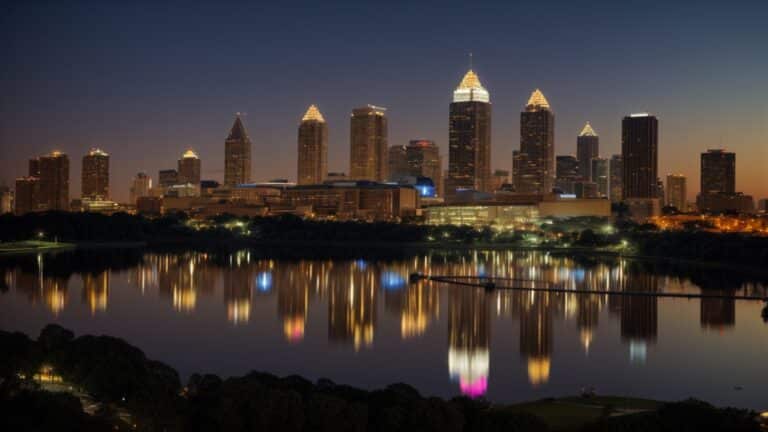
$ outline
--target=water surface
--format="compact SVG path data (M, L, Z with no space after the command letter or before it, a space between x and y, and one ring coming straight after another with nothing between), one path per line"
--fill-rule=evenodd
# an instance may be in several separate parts
M282 375L299 374L313 380L324 376L337 382L373 389L397 382L409 383L426 395L449 397L462 393L504 403L572 394L591 386L599 393L677 400L693 396L720 405L765 409L768 405L768 327L760 317L763 303L720 299L667 299L589 294L497 291L433 282L408 283L408 275L415 271L436 275L479 276L489 275L537 281L529 284L593 290L742 294L765 295L766 285L736 272L618 259L606 260L556 256L543 252L445 252L395 258L366 258L302 259L270 258L270 252L241 251L230 253L190 252L158 253L127 251L72 252L0 259L2 282L0 297L0 328L36 336L44 325L53 321L80 334L106 334L123 338L149 355L178 369L184 379L193 372L209 372L224 376L241 375L253 369Z

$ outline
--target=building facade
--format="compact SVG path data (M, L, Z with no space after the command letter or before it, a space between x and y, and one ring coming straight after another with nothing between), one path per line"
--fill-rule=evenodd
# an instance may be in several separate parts
M475 190L483 192L490 192L491 158L491 105L488 91L483 87L478 77L473 71L469 70L453 93L453 100L449 107L449 159L448 174L445 184L445 197L450 200L455 197L458 190Z
M239 115L237 115L233 125L225 142L225 163L224 184L231 187L240 184L250 183L251 179L251 143L246 130Z
M525 193L546 194L551 192L555 182L554 129L554 115L548 102L540 90L536 89L532 94L521 116L520 129L520 150L513 153L513 172L516 192Z
M93 148L82 158L81 185L81 196L84 198L98 199L105 200L109 199L109 155L105 152L97 148Z
M298 129L298 151L297 174L297 183L301 185L310 184L320 184L326 179L327 167L328 137L328 132L327 125L319 109L314 105L310 105L302 119Z
M406 150L406 157L408 165L409 174L415 176L421 176L430 178L435 186L438 195L443 197L442 164L442 159L439 152L439 148L433 140L419 139L417 140L410 140Z
M164 188L168 188L173 186L179 183L178 178L179 180L178 171L174 169L167 169L165 170L160 170L158 174L158 182L160 187Z
M686 177L681 174L668 174L666 180L666 199L665 201L667 206L671 206L682 212L687 211L686 184Z
M150 176L142 172L138 172L134 178L130 189L129 198L130 204L135 205L138 199L142 197L150 196L150 191L152 188L152 180Z
M15 214L20 215L31 212L41 210L40 197L39 198L40 188L40 182L38 177L26 176L28 177L21 177L16 179L15 184L15 199L14 208Z
M181 184L191 184L197 187L200 187L201 175L201 161L197 155L192 149L188 149L182 156L182 158L178 160L178 173L177 182Z
M575 194L574 187L575 183L581 179L581 172L579 162L577 158L571 155L561 155L556 157L556 178L555 187L564 193L569 194Z
M590 172L591 178L591 182L596 184L598 196L602 198L607 198L609 195L610 180L609 167L609 159L596 157L591 160L591 168Z
M368 106L354 109L351 116L350 125L350 178L357 180L386 181L388 177L388 129L386 113L386 108L369 105Z
M69 159L67 155L59 151L55 151L47 155L43 156L39 158L40 168L40 188L39 197L45 209L50 210L69 211Z
M656 117L645 113L640 114L633 114L623 118L622 125L623 188L623 198L657 198L658 136L658 121Z
M591 161L599 156L599 137L591 126L588 121L577 138L577 158L579 162L579 173L583 181L596 181L592 176L592 165Z
M701 166L700 193L704 194L709 193L720 193L731 194L735 193L735 180L736 174L735 153L726 151L721 149L711 149L701 155Z
M621 155L613 155L610 160L609 165L609 177L610 175L609 190L610 200L613 202L620 202L623 198L623 159Z
M397 181L403 177L410 176L410 168L408 164L407 151L407 147L402 145L398 145L394 146L390 146L388 152L388 181Z

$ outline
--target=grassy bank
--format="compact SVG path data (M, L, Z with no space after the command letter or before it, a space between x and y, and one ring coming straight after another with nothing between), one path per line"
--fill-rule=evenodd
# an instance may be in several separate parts
M0 243L0 255L18 254L35 253L74 249L78 245L71 243L32 240L26 241Z

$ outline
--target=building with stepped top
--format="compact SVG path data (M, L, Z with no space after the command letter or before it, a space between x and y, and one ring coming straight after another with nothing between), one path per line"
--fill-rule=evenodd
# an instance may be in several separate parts
M554 115L547 100L538 88L531 95L525 109L521 114L520 133L520 150L513 153L513 173L515 190L520 193L535 194L546 194L551 192L555 182L554 129Z

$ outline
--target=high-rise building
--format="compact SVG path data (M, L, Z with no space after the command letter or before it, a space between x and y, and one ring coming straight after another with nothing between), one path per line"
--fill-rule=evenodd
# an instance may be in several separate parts
M188 149L182 156L182 158L178 160L178 173L177 182L180 184L191 184L196 187L200 187L201 175L201 161L197 155L192 149Z
M109 155L105 152L97 148L92 148L82 159L81 184L81 197L86 198L108 200L109 196Z
M735 153L726 151L722 149L711 149L701 155L701 193L718 193L735 194Z
M453 94L453 100L449 108L449 166L445 189L446 198L450 199L456 195L457 190L475 190L485 192L490 192L491 156L491 106L488 92L482 85L477 75L470 69L465 75Z
M178 180L178 171L174 169L167 169L163 170L160 170L158 174L158 180L160 187L164 188L168 188L175 185L179 183Z
M409 172L411 175L427 177L431 179L437 188L438 195L442 196L442 160L439 153L439 148L433 140L420 139L418 140L410 140L406 150L406 157L409 168Z
M666 181L666 205L674 207L680 211L683 212L687 210L686 188L686 177L681 174L668 174Z
M298 129L298 157L297 180L298 184L302 185L307 184L320 184L325 180L327 171L327 161L328 131L326 123L321 113L315 105L310 105L302 119Z
M357 180L386 181L387 177L388 161L388 130L386 112L386 108L370 105L365 107L357 108L352 111L350 126L350 178Z
M135 205L138 199L142 197L150 196L150 191L152 187L152 180L150 176L143 172L137 173L132 182L132 185L130 189L130 204Z
M591 160L591 164L592 166L590 171L591 175L591 181L597 185L597 191L599 197L607 198L609 195L609 186L610 182L609 169L609 159L596 157Z
M610 178L609 191L611 202L620 202L623 198L623 159L621 155L613 155L610 160L609 165L609 172Z
M18 215L22 215L26 213L41 210L39 193L40 191L40 183L38 177L29 176L17 178L15 182L15 213Z
M7 186L3 185L0 188L0 214L11 213L14 211L14 196L13 192Z
M644 113L624 117L622 123L623 188L623 198L657 198L658 135L658 122L657 117Z
M239 115L237 115L233 125L225 142L225 169L224 184L231 187L241 184L249 183L251 180L251 142L245 128Z
M407 147L403 145L396 145L394 146L390 146L388 152L388 180L393 181L397 181L404 177L411 175L411 171L408 163L407 152Z
M591 126L588 121L577 138L577 158L579 162L579 173L582 180L597 182L592 176L592 165L591 160L598 157L599 153L599 137Z
M579 161L573 155L560 155L556 157L556 180L555 184L556 188L567 194L571 194L575 193L574 184L581 179L581 173Z
M554 132L554 115L548 102L540 90L536 89L532 94L521 116L520 131L520 150L514 153L513 160L515 190L520 193L539 194L545 194L551 192L555 179Z
M58 210L65 211L69 210L69 160L67 155L59 151L55 151L47 155L43 156L39 158L40 170L40 190L39 197L41 202L46 210Z

